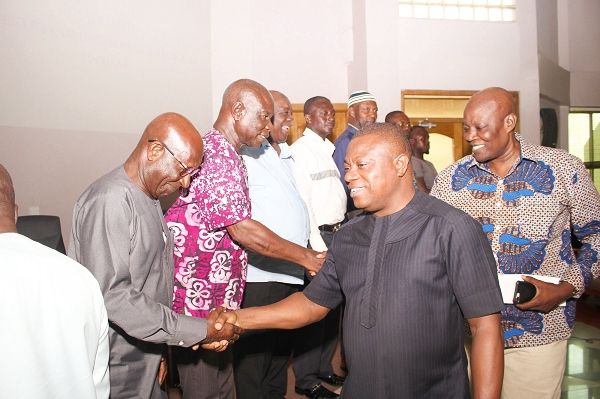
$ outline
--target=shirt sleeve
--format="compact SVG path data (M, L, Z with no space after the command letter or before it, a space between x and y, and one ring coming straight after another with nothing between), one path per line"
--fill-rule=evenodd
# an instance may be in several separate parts
M308 154L302 149L297 146L293 148L294 160L294 174L299 193L306 205L309 217L309 242L312 249L316 251L326 251L327 247L320 234L316 220L314 210L314 206L311 200L312 182L309 175L310 171L309 166L311 163L310 155Z
M74 229L72 238L78 245L71 244L69 255L88 268L96 278L102 291L109 320L124 330L128 335L141 340L154 343L165 343L171 345L190 346L204 339L206 335L206 320L177 314L168 307L158 302L134 287L132 273L140 273L140 270L130 270L130 247L135 241L145 239L138 236L133 222L134 214L130 199L126 199L115 193L108 193L97 197L76 208L74 214Z
M465 318L479 317L499 312L503 309L503 303L498 281L496 263L489 244L481 229L480 224L469 216L465 214L454 218L449 222L447 238L445 239L448 274L457 301Z
M571 204L570 208L573 233L582 244L575 262L577 267L567 267L561 279L573 285L576 291L576 297L580 296L592 280L600 277L600 263L598 257L600 249L600 196L592 181L588 171L580 160L574 157L572 159L573 166L569 184L570 190Z
M335 267L335 263L332 252L328 252L326 259L321 269L304 290L303 292L309 300L320 305L330 309L334 309L342 303L343 297L341 289Z
M214 153L204 161L201 172L197 178L198 182L194 189L194 204L198 207L198 211L204 224L208 230L212 231L238 223L251 217L251 204L248 195L246 172L241 159L237 154L231 153L224 156Z
M94 359L93 371L92 375L97 399L108 399L110 392L109 365L109 357L110 351L108 333L109 329L106 309L104 303L101 292L97 285L93 289L97 315L99 320L98 324L100 328L98 332L99 339L97 345L96 355Z

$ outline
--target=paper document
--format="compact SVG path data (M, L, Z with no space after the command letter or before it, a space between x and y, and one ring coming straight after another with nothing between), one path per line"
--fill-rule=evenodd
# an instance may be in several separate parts
M515 285L517 281L523 281L521 276L527 274L498 274L499 285L500 285L503 301L506 304L512 304L515 289ZM559 284L561 278L541 275L527 275L529 276L545 282L555 284ZM566 302L562 302L559 306L566 306Z

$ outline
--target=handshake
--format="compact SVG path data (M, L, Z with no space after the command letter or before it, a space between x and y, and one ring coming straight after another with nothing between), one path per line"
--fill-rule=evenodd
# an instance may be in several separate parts
M243 331L243 329L237 324L237 313L230 311L228 312L224 307L221 306L211 311L207 319L207 331L206 338L198 344L194 345L191 349L196 350L201 346L204 349L219 352L223 351L227 348L229 344L233 344L239 338Z

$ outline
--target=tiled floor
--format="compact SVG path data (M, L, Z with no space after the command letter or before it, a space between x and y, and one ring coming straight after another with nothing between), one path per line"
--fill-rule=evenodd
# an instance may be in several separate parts
M568 347L567 364L562 389L562 399L600 399L600 298L586 298L578 304L576 324L572 336L569 340Z

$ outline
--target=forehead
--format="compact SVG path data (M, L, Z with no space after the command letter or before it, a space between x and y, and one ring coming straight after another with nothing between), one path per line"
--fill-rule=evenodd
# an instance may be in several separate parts
M495 116L501 116L495 114L499 114L500 108L495 100L491 98L473 98L467 105L464 111L464 119L468 120L475 118L483 118L488 119Z
M274 100L274 105L276 109L290 108L291 104L288 99L280 95L275 95L273 96Z
M376 102L372 101L364 101L357 104L356 103L357 108L363 109L368 108L373 108L377 107L377 106Z
M352 139L348 145L346 158L349 159L368 156L371 157L379 157L388 152L387 147L375 134L368 134L370 135L358 136Z
M393 123L402 122L408 122L410 121L407 115L405 114L393 114L391 118L391 122Z
M332 110L333 106L330 101L326 100L321 100L314 102L311 111L311 113L319 111L325 111Z

